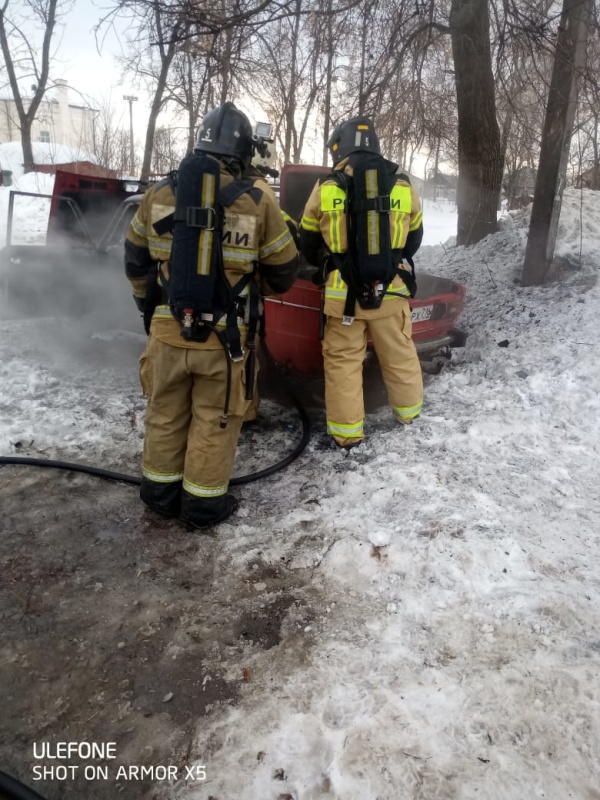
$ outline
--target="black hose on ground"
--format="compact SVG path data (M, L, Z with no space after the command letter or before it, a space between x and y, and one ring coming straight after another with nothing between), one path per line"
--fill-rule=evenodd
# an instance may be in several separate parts
M42 796L19 781L4 772L0 771L0 800L46 800Z
M283 385L299 414L302 425L302 437L292 452L274 465L250 474L233 478L229 482L230 486L244 485L272 475L288 466L303 452L310 438L310 419L302 403L290 385L277 370L281 377ZM140 486L141 478L86 465L58 460L18 457L0 456L0 467L6 465L15 465L54 468L91 475L100 478ZM276 366L265 343L262 349L272 366Z

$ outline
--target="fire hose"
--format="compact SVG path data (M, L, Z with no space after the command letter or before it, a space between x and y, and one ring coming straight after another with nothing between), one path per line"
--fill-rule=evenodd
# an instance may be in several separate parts
M302 434L300 440L291 452L281 460L270 466L256 472L232 478L229 483L230 487L247 484L270 476L290 465L303 451L308 443L310 436L310 420L306 410L296 393L277 368L265 344L263 351L270 362L275 368L290 399L298 412L302 426ZM78 463L39 458L23 457L0 456L0 466L13 465L53 468L86 474L96 477L137 486L141 485L141 478L139 477Z
M289 454L279 461L271 466L253 473L231 479L230 486L241 485L256 481L269 476L283 469L293 462L304 450L310 438L310 421L306 409L289 383L283 377L278 370L283 386L298 412L302 425L302 434L299 442ZM141 478L87 465L56 460L24 457L10 457L0 456L0 467L4 465L18 465L64 469L69 471L82 473L105 479L133 485L141 485ZM43 796L3 771L0 771L0 800L46 800ZM275 364L271 355L265 345L264 353L274 367Z

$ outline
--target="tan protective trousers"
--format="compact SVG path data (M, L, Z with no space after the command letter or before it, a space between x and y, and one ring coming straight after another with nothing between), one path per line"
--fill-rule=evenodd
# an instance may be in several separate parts
M246 362L231 362L232 379L228 423L226 428L220 427L225 402L227 367L227 357L222 349L195 349L171 346L151 336L145 352L140 361L140 377L144 393L148 396L143 454L143 474L145 478L158 484L174 483L183 480L183 489L194 497L207 499L224 495L227 491L243 418L249 404L245 398Z
M394 312L389 316L367 319L355 318L351 325L342 325L342 318L327 316L323 345L327 430L340 446L349 446L363 440L364 408L363 385L363 366L369 334L379 361L391 408L397 421L407 425L422 411L423 393L422 373L412 336L412 327L410 307L407 300L393 300Z

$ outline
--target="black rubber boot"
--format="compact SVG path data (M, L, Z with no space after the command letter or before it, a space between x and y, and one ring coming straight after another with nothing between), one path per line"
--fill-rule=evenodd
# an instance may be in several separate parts
M169 483L165 484L151 481L143 477L141 482L140 493L140 497L147 506L161 514L170 517L176 517L179 515L181 506L182 482Z
M213 498L198 498L183 491L181 497L181 509L179 518L182 523L198 529L206 528L222 522L232 515L237 509L239 504L236 498L230 494L223 495Z

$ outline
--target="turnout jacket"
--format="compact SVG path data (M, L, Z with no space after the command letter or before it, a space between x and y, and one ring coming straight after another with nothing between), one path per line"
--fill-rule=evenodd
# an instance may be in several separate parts
M346 212L342 210L328 211L330 205L327 201L327 193L332 188L339 191L338 184L332 179L327 179L322 183L316 184L306 204L300 225L300 250L311 265L322 266L324 257L330 253L346 253L348 249ZM423 233L421 204L418 194L405 178L398 175L394 189L395 195L400 198L400 211L389 211L389 218L392 250L400 251L406 257L412 257L421 244ZM394 313L398 298L409 298L410 294L402 279L397 275L390 285L379 309L362 309L357 302L354 316L359 319L374 319L388 316ZM328 274L325 284L325 315L343 318L347 292L347 286L337 269ZM353 171L347 157L334 167L352 176Z
M257 188L261 193L258 203L247 193L243 194L230 206L225 209L225 221L222 233L223 261L226 276L232 286L236 284L242 275L251 272L258 263L256 278L262 294L269 295L284 293L292 286L298 272L298 251L273 192L267 184L261 181ZM162 296L152 316L150 333L158 339L173 346L197 349L218 349L222 347L215 333L211 333L206 342L189 341L181 337L181 325L172 315L162 288L163 277L168 281L172 236L171 232L157 233L153 226L173 213L175 205L175 196L169 180L158 182L147 190L130 224L125 241L125 271L138 307L142 309L158 291ZM235 179L222 164L219 180L222 188ZM246 339L245 324L239 319L242 342ZM225 319L217 327L225 327Z

